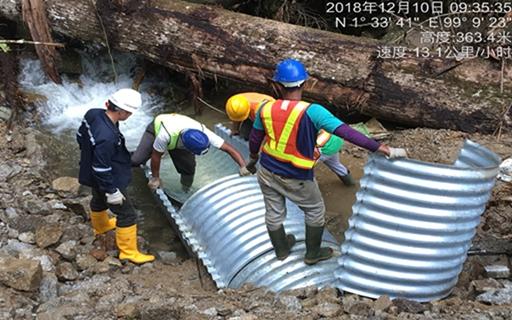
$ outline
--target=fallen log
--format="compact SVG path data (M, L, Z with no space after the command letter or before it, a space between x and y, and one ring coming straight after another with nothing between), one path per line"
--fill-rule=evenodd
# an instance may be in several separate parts
M500 79L504 75L488 61L471 60L452 69L453 60L415 58L411 56L397 60L376 58L379 42L282 23L232 12L219 8L179 1L165 1L97 0L95 9L90 0L45 0L49 20L54 32L86 42L105 43L104 33L95 10L101 17L111 47L141 55L154 62L184 73L193 72L203 76L220 77L267 89L275 63L285 57L297 58L304 62L312 78L306 86L306 98L332 105L336 114L343 118L344 113L354 111L410 126L419 126L491 133L504 124L501 120L512 95L510 77L504 77L505 94L499 94ZM20 18L19 0L7 0L0 3L0 14L11 19ZM505 75L510 74L510 68L505 68Z

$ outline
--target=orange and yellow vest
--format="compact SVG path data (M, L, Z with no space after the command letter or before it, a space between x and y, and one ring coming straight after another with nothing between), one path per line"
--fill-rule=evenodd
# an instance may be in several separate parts
M266 134L266 138L261 151L276 159L283 162L289 162L294 166L301 169L312 169L315 163L315 159L307 157L300 153L297 147L297 137L300 123L303 116L310 104L303 101L278 100L272 103L267 103L263 104L260 111L260 115Z
M256 114L261 105L267 102L274 102L275 100L274 98L268 95L263 94L254 92L246 92L248 93L244 93L240 94L242 95L249 101L250 107L249 119L254 122L256 115Z

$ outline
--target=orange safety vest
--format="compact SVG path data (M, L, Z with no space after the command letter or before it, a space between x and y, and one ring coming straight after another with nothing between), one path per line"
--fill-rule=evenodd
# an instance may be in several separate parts
M250 105L250 108L249 119L254 122L256 115L257 112L260 107L260 106L269 101L274 102L275 100L274 98L268 95L263 94L254 92L246 92L248 93L244 93L240 94L243 95L248 101Z
M302 101L278 100L273 103L267 103L263 105L260 112L260 116L266 132L266 138L263 146L262 151L278 160L291 163L295 167L303 169L312 169L315 163L314 158L309 158L301 154L297 147L297 136L301 119L310 104Z

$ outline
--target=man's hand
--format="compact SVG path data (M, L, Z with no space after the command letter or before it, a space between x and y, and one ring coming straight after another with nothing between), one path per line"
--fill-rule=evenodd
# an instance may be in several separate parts
M119 189L115 189L117 190L113 193L106 193L107 203L111 205L122 205L124 200L126 200L126 199Z
M402 148L395 148L389 147L389 154L388 158L390 159L401 158L406 158L408 157L406 149Z
M155 190L161 186L161 181L159 177L151 177L148 183L148 186L151 190Z
M255 174L257 170L256 166L258 159L254 159L252 157L248 163L245 168L252 174Z
M252 174L247 168L248 167L243 166L245 167L240 167L239 172L240 176L248 176Z

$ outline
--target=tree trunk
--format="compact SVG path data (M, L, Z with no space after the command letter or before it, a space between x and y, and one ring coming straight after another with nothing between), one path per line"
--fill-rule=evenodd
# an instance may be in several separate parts
M98 0L95 9L90 0L45 0L50 23L55 32L87 42L104 43L104 34L96 13L98 9L111 47L141 55L152 61L184 73L192 71L201 75L220 77L267 89L275 64L283 58L292 57L304 62L311 76L305 88L306 99L332 105L336 114L343 118L343 113L355 111L410 126L419 126L491 133L502 124L501 120L510 100L510 68L505 68L505 94L499 94L501 70L490 62L473 60L454 67L453 60L422 59L411 56L401 59L380 59L375 56L379 42L291 25L232 12L219 8L178 1L150 0ZM7 0L0 3L0 15L12 18L19 18L19 0Z

